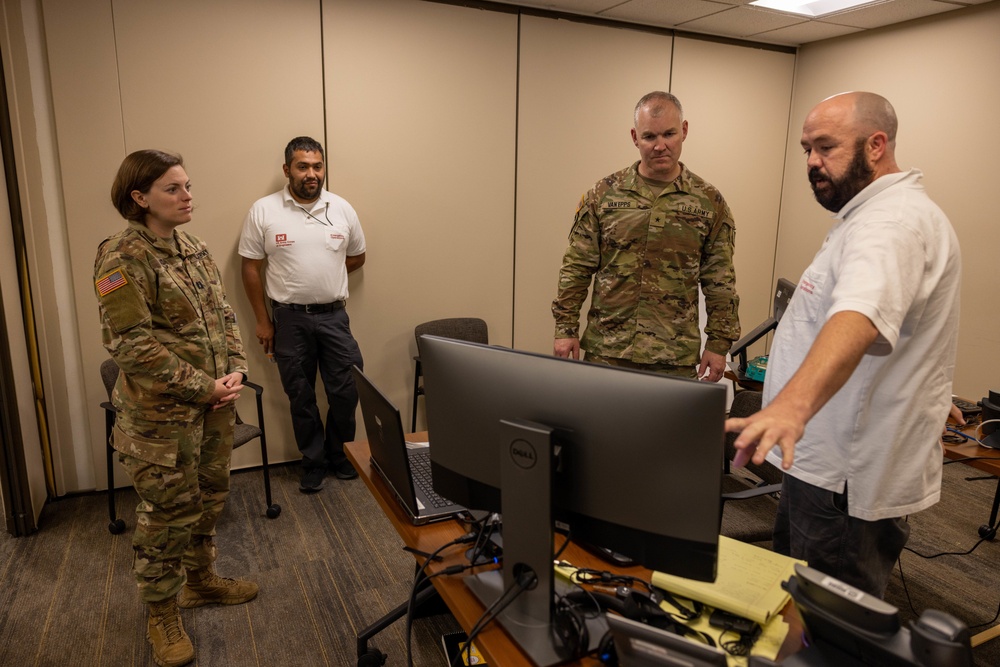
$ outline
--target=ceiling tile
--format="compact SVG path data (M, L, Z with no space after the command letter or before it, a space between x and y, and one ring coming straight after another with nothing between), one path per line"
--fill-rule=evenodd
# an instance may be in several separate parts
M806 19L785 14L743 6L738 6L706 17L687 22L679 26L683 30L743 38L755 34L803 23Z
M708 0L672 0L668 2L661 0L630 0L600 13L602 17L661 27L674 27L681 23L730 9L734 4L715 2Z
M881 0L872 5L815 19L749 6L750 0L494 0L505 4L652 26L769 43L793 46L920 18L964 7L998 0Z
M892 0L892 1L868 6L822 17L823 21L861 28L875 28L961 8L957 5L933 0Z
M751 39L795 46L814 41L828 39L862 31L862 29L848 26L844 26L816 21L809 21L803 23L755 34Z

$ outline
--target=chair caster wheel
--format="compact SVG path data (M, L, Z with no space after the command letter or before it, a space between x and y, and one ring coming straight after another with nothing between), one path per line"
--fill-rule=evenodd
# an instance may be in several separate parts
M108 524L108 529L110 533L115 535L120 534L125 530L125 524L122 519L118 519L113 521Z
M276 518L280 515L281 511L280 505L275 503L271 505L267 508L266 513L267 518L272 519Z
M996 536L997 532L997 528L988 524L984 524L979 527L978 532L981 537L988 540L993 540Z
M375 648L370 648L366 654L358 658L357 667L380 667L386 663L387 655Z

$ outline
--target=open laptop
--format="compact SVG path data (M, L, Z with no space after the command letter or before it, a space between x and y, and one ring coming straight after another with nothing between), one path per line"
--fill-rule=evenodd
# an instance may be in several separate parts
M413 523L419 525L451 518L466 508L439 496L432 490L429 451L429 446L409 447L406 442L399 410L393 405L361 370L355 366L353 370L371 453L371 466L385 482Z

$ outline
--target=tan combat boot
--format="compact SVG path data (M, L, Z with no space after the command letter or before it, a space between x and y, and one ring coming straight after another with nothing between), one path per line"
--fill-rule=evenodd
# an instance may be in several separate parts
M180 592L178 599L178 605L183 608L194 608L209 604L219 604L232 605L245 603L255 598L259 589L257 584L253 582L220 577L214 572L212 567L187 571L187 582Z
M164 601L148 603L149 614L147 629L147 639L152 645L155 662L162 667L179 667L187 664L194 659L195 653L191 640L184 629L175 598L170 598Z

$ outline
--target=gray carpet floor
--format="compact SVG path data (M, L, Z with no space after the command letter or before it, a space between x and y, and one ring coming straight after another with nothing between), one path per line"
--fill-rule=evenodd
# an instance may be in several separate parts
M232 665L347 666L356 664L356 633L407 597L415 564L361 481L328 479L324 490L314 495L300 494L295 466L272 467L273 499L283 507L279 518L266 519L260 471L239 472L233 475L233 492L218 529L220 575L252 578L262 586L258 599L246 605L185 610L182 616L198 652L194 664L211 667ZM104 495L88 494L50 502L43 512L38 533L24 539L0 535L0 665L46 667L152 665L151 651L145 637L145 609L138 600L130 571L130 540L136 496L129 488L117 491L119 512L129 525L124 535L109 534ZM886 597L908 621L930 606L950 612L978 630L994 624L1000 599L998 544L984 541L970 555L927 558L916 555L967 550L978 542L977 527L987 520L996 481L965 481L976 472L964 465L945 466L944 498L937 506L911 518L910 549L902 556L902 573L895 572ZM415 621L413 636L414 665L427 666L445 665L440 647L440 634L459 629L450 617L441 615ZM406 665L405 621L398 621L371 643L390 655L388 665ZM1000 665L1000 638L975 649L975 665ZM728 503L723 526L743 523L740 512L751 511Z

